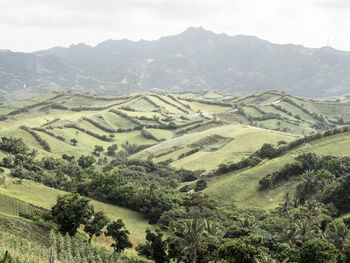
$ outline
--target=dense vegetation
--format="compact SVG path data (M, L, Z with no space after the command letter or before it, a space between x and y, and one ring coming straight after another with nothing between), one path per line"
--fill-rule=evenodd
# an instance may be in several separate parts
M192 171L176 170L166 166L146 161L127 159L120 153L115 155L111 161L101 158L97 160L92 156L82 156L77 160L67 155L62 158L45 157L36 161L35 154L19 139L4 136L0 144L0 149L10 154L2 160L1 165L10 169L13 177L38 181L53 187L76 193L59 197L56 204L52 209L51 216L42 216L48 220L58 223L61 233L73 236L77 233L80 225L85 225L84 230L88 235L91 243L92 235L111 235L116 241L114 247L117 254L131 245L128 241L128 232L122 221L111 222L103 213L97 212L88 204L89 200L77 194L132 208L142 213L153 223L158 223L159 228L154 231L148 230L145 234L146 243L139 244L136 249L139 255L156 262L167 262L171 260L189 262L206 262L220 260L231 262L268 262L273 259L282 262L348 262L350 251L348 242L350 219L337 217L350 211L349 203L350 159L331 156L321 157L311 153L299 155L295 163L287 165L280 171L265 177L260 182L263 187L271 187L284 180L290 180L299 176L303 178L294 193L286 193L280 205L272 211L266 211L259 209L240 209L230 206L223 206L199 192L207 182L196 182L197 193L183 194L175 189L180 183L198 178ZM108 250L91 251L77 255L75 243L84 251L88 243L58 236L56 243L57 257L64 257L83 262L99 257L103 258L114 257ZM264 146L255 154L262 158L272 158L273 147ZM72 246L65 255L60 256L61 246L67 246L68 242ZM167 231L166 238L163 231Z

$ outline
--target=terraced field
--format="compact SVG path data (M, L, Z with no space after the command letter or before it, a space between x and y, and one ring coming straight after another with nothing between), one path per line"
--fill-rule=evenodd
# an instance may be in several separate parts
M170 94L152 93L136 94L120 97L99 97L88 94L73 93L69 92L48 94L25 101L6 105L0 105L0 136L11 136L20 137L32 148L37 149L39 158L45 156L60 156L65 153L71 155L92 154L96 145L103 146L104 150L98 158L109 158L106 149L116 143L119 151L126 151L130 158L150 159L156 162L167 163L173 167L204 171L204 175L217 168L220 164L239 161L257 150L265 143L276 144L281 141L290 142L302 136L324 130L341 126L350 122L350 107L347 96L327 101L309 100L293 97L281 91L271 91L242 96L226 94L212 91ZM277 169L290 160L300 151L315 151L321 154L331 153L347 155L350 151L346 134L336 139L326 138L314 143L305 145L277 159L266 161L251 169L217 177L210 178L209 187L204 191L220 201L231 202L243 206L260 205L264 207L273 207L279 198L282 188L293 187L293 183L284 185L279 189L273 189L263 193L257 191L257 181L266 173ZM133 145L133 152L128 152L127 145ZM0 151L1 158L6 154Z

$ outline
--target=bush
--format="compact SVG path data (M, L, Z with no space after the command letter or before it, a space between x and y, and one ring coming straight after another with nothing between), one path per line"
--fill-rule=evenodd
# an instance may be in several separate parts
M203 190L207 187L207 181L205 179L201 179L197 181L195 185L194 190L196 192Z

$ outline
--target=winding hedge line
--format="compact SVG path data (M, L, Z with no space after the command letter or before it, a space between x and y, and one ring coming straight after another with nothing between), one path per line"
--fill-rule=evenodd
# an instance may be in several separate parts
M117 131L116 129L110 128L103 125L89 118L85 117L82 117L84 118L82 119L87 121L96 127L104 131L111 133L116 133Z
M105 135L101 135L90 131L80 127L75 124L71 123L72 124L67 124L63 126L66 128L71 128L76 129L87 134L103 141L109 142L113 141L113 138L108 137Z
M189 114L189 111L185 110L177 105L170 102L166 100L160 96L155 94L153 94L151 95L157 98L163 102L174 107L179 110L187 114Z
M190 102L198 102L204 104L220 106L227 107L232 107L234 106L230 103L218 101L203 100L199 99L187 98L180 98L183 100Z
M61 141L65 142L67 140L63 137L58 135L56 135L53 133L43 128L30 128L33 130L42 132L47 134Z
M23 125L24 126L20 126L19 128L31 134L36 140L44 149L45 150L49 152L51 152L51 148L49 144L48 145L47 141L42 138L39 134L27 127Z
M198 148L191 149L190 151L183 153L178 156L178 159L181 159L194 154L200 150L200 147L196 147Z
M170 98L179 104L188 109L191 110L191 107L189 105L182 102L174 96L170 94L167 94L169 95L165 95Z
M136 118L132 117L125 113L119 110L114 109L110 109L109 112L111 112L120 116L124 118L129 120L131 122L137 125L142 125L142 123L138 120Z
M46 123L40 126L42 127L50 125L60 120L60 118L55 118L55 119Z
M52 104L52 102L48 101L42 101L44 102L39 102L31 105L25 106L21 108L17 109L6 114L6 116L15 115L20 113L27 112L28 112L30 108L31 109L39 106Z
M151 104L155 107L158 108L162 108L158 105L148 97L144 95L143 94L142 98L149 102Z
M142 129L141 131L141 135L147 139L152 139L158 142L161 141L161 140L156 137L149 131L145 129Z
M316 113L313 113L308 110L305 108L301 106L297 103L291 99L287 97L285 97L282 101L286 102L298 108L304 112L305 113L312 117L321 122L324 122L325 121L324 118Z
M143 127L148 128L164 129L169 130L173 130L177 128L177 126L175 123L171 122L166 124L167 123L151 124L145 124L143 123L138 119L134 117L130 116L119 110L113 109L112 109L108 111L111 112L129 120L131 122L137 125L136 127L127 129L122 128L118 128L117 131L118 132L122 132L134 130L141 130Z

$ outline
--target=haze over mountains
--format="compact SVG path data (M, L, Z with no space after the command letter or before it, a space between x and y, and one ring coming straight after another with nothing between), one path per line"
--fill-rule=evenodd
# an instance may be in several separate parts
M308 97L327 97L350 93L350 52L339 51L329 47L314 49L292 44L284 45L274 44L252 36L216 34L202 28L189 28L180 34L161 38L154 41L107 40L94 47L83 44L73 45L68 48L57 47L47 50L31 53L12 52L4 50L0 51L0 102L8 102L27 98L55 90L87 91L104 95L114 95L158 89L168 91L197 90L219 90L227 92L248 93L265 90L277 89L297 96Z

